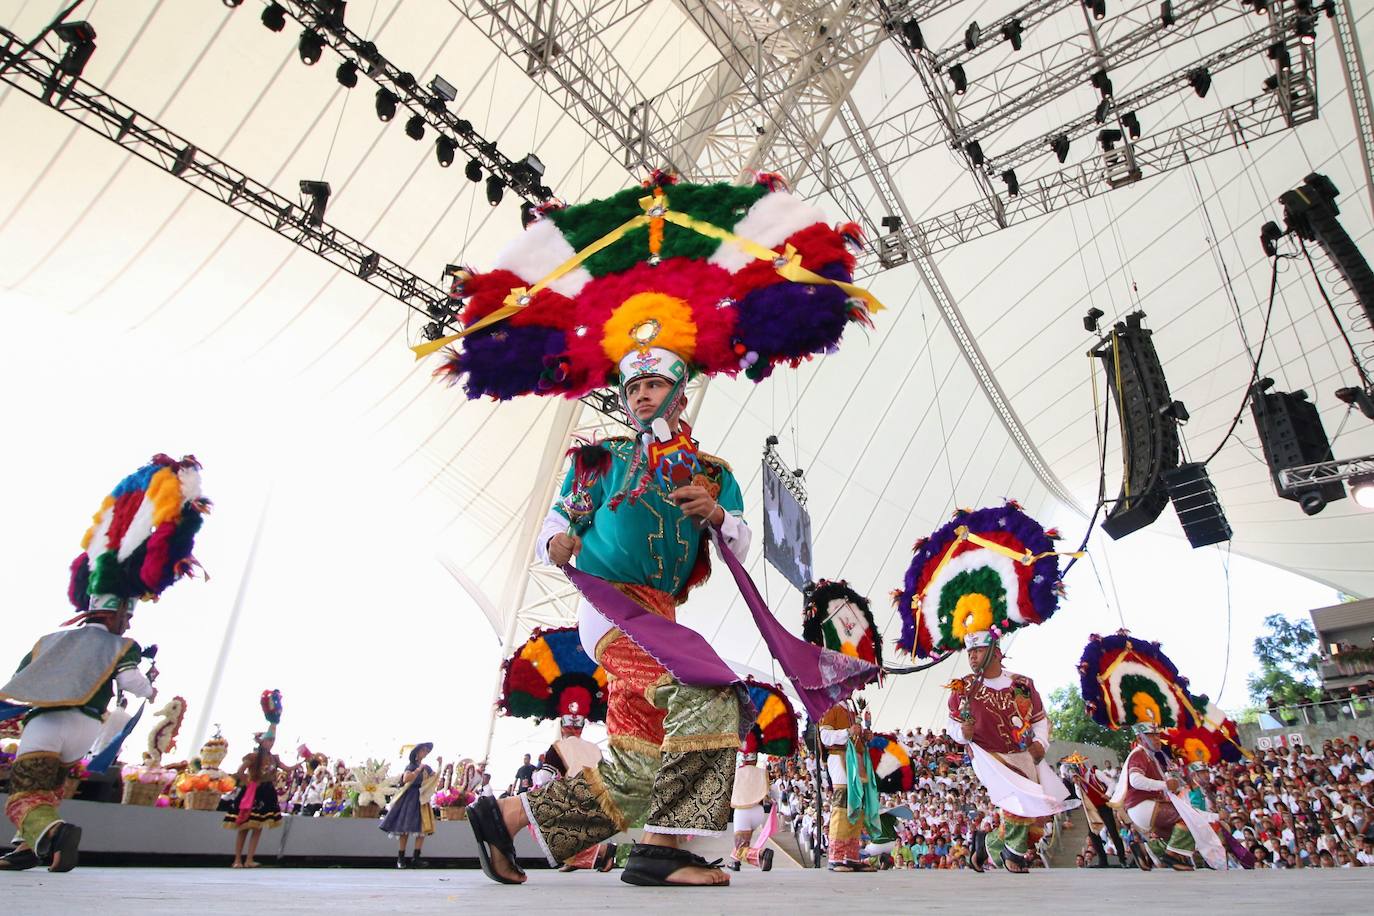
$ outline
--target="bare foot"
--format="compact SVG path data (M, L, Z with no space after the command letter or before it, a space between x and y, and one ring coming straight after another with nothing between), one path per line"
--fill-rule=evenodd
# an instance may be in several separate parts
M516 883L526 883L527 875L516 871L504 854L489 845L488 849L493 869L502 877Z
M253 860L249 860L244 863L243 868L257 868L261 864Z
M729 875L719 868L694 866L685 866L674 871L665 879L669 884L688 885L696 886L701 885L728 885L730 881Z

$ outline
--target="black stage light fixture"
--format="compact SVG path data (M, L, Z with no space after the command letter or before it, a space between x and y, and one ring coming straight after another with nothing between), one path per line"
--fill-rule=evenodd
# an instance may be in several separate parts
M1099 142L1104 152L1108 152L1114 149L1115 145L1123 140L1123 135L1121 130L1113 128L1100 130L1098 137Z
M450 316L450 309L446 302L440 301L432 301L426 307L426 311L429 316L437 321L442 321L446 319Z
M1001 173L1002 180L1007 184L1009 196L1015 196L1019 195L1019 181L1013 168L1009 169Z
M389 122L394 118L397 110L398 97L386 87L378 88L375 98L375 110L379 119L384 122Z
M1172 27L1176 22L1176 17L1173 6L1172 0L1162 0L1160 8L1160 18L1161 24L1165 27Z
M476 183L482 181L482 169L479 160L472 158L466 165L464 171L465 177L471 182Z
M301 34L298 44L298 52L301 60L306 66L311 66L318 62L322 55L324 43L322 37L317 33L307 28Z
M1275 64L1279 69L1284 70L1291 69L1291 55L1283 43L1275 43L1268 48L1267 55Z
M358 270L358 276L362 279L366 279L377 271L380 260L380 256L377 252L372 252L362 258Z
M404 130L407 136L416 141L422 140L425 132L425 120L423 116L419 114L414 114L406 122Z
M1139 139L1141 136L1141 127L1138 117L1134 111L1125 112L1121 117L1121 122L1128 132L1131 139Z
M1325 14L1328 19L1334 19L1336 15L1336 7L1335 0L1324 0L1324 2L1320 5L1319 10Z
M311 201L310 205L307 209L307 221L310 225L318 228L323 224L324 214L331 191L330 183L323 181L302 180L299 184L301 194L310 197Z
M1106 0L1084 0L1084 6L1090 10L1094 20L1101 21L1106 17Z
M1192 70L1188 74L1188 82L1200 98L1205 98L1210 88L1212 80L1211 74L1207 68L1203 67Z
M1002 36L1010 43L1014 51L1020 51L1023 46L1023 39L1024 27L1021 18L1013 18L1004 25L1001 31Z
M238 7L242 5L243 0L223 0L223 4L227 7L233 9Z
M1124 322L1118 323L1090 354L1101 360L1120 423L1122 438L1123 476L1121 492L1102 524L1102 529L1116 540L1153 523L1170 499L1162 476L1180 464L1180 455L1177 424L1168 414L1172 402L1162 365L1151 340L1151 332L1142 326L1143 312L1134 312Z
M1095 109L1094 116L1095 123L1100 124L1104 123L1110 111L1111 101L1107 98L1102 98L1099 102Z
M1276 74L1272 74L1263 81L1262 88L1265 93L1276 91L1279 85L1279 78Z
M270 3L264 10L261 16L261 23L272 32L280 32L284 30L286 19L286 11L279 3Z
M339 65L336 71L336 79L341 86L350 89L356 87L358 80L358 67L354 62L346 60Z
M505 183L498 175L493 174L488 177L486 183L486 196L490 205L494 207L500 204L503 198Z
M1335 397L1349 406L1356 407L1369 419L1374 419L1374 392L1356 387L1343 387L1335 391Z
M538 216L537 208L530 201L522 201L520 206L521 222L522 228L527 228Z
M1283 207L1287 228L1306 240L1316 241L1361 305L1366 319L1374 325L1374 274L1361 251L1337 218L1340 212L1336 202L1339 191L1328 177L1319 173L1310 173L1300 187L1280 195L1279 202Z
M1069 138L1064 133L1051 140L1051 148L1057 158L1059 163L1063 164L1066 160L1069 151L1070 143Z
M435 97L445 103L455 101L458 89L441 76L436 74L429 84L429 88Z
M975 167L982 166L985 160L984 154L980 144L977 140L968 142L963 148Z
M1163 478L1166 489L1184 533L1193 549L1231 540L1232 532L1207 471L1206 465L1200 462L1188 462L1164 473Z
M1263 378L1251 389L1250 408L1277 494L1281 497L1298 502L1305 514L1314 515L1322 511L1328 503L1345 498L1345 487L1340 481L1322 484L1303 484L1286 488L1281 483L1280 472L1293 467L1334 460L1317 408L1307 400L1307 392L1269 392L1274 385L1273 379Z
M968 85L967 77L963 66L958 63L949 68L948 74L954 87L954 92L959 95L963 95L967 91Z
M64 23L56 27L55 32L60 39L67 44L67 48L59 64L60 71L72 77L79 77L96 49L95 38L97 37L95 29L86 21Z
M426 340L431 341L436 340L442 337L444 330L442 325L437 322L429 322L422 327L422 334Z
M1262 226L1260 237L1262 248L1266 257L1273 258L1277 253L1277 241L1286 234L1275 221L1268 221Z
M915 51L924 50L926 47L926 43L917 20L911 18L901 25L901 31L907 45L911 50Z
M449 138L441 135L437 138L435 146L435 154L440 166L446 168L452 165L455 156L456 144Z
M964 48L969 51L975 50L978 45L981 37L981 30L977 22L973 20L966 29L964 35Z
M1103 310L1092 306L1085 315L1083 319L1083 325L1086 331L1090 333L1097 333L1099 326L1099 321L1104 315Z
M1294 32L1300 43L1307 45L1314 45L1316 40L1315 21L1312 15L1298 15L1294 21Z
M1098 69L1091 76L1090 81L1091 85L1099 91L1103 99L1113 96L1113 84L1106 70L1104 69Z

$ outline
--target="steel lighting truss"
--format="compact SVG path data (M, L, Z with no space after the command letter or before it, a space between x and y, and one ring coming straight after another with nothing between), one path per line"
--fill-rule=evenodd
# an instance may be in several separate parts
M1282 469L1279 473L1279 481L1280 489L1287 490L1298 487L1313 487L1327 484L1344 482L1353 477L1374 474L1374 454L1359 457L1321 462Z
M289 200L79 77L69 77L59 69L62 48L47 37L25 51L25 42L9 31L0 28L4 46L0 59L0 79L251 219L352 274L423 315L431 318L431 307L447 307L447 292L371 249L367 245L327 223L311 224L309 203Z
M548 201L554 194L541 180L541 176L523 162L513 161L499 150L495 144L477 133L470 122L449 111L443 98L419 85L413 74L403 71L384 56L373 43L364 39L346 26L338 9L344 5L318 0L276 0L289 15L303 26L319 35L326 45L357 65L359 71L396 96L399 105L424 119L435 131L453 141L467 156L480 162L488 172L499 176L507 187L530 203Z

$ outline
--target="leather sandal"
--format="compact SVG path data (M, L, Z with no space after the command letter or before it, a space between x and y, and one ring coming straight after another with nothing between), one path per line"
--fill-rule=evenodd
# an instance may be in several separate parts
M7 871L20 871L30 869L40 864L39 856L30 848L25 846L16 848L0 858L0 870Z
M636 886L663 887L726 886L728 884L687 884L667 880L673 873L684 867L722 868L722 860L718 859L710 862L699 856L684 849L637 843L632 846L630 855L621 876L622 881Z
M763 849L760 854L760 858L759 867L761 871L766 872L771 870L774 856L774 851L771 849Z
M595 865L595 869L601 873L607 873L611 871L615 865L617 854L617 844L607 843L602 846L601 853Z
M1026 874L1030 870L1023 858L1011 852L1007 848L1003 848L1001 858L1008 872L1016 874Z
M522 882L501 875L494 867L491 851L499 852L504 856L514 872L523 877L525 873L518 863L512 837L506 827L497 802L489 796L481 796L474 804L467 806L468 822L473 832L477 845L480 866L485 875L494 881L504 884L518 884Z
M40 844L40 854L49 861L48 871L55 873L69 872L78 866L79 858L78 849L82 832L81 828L65 822L60 822L51 828L48 834Z

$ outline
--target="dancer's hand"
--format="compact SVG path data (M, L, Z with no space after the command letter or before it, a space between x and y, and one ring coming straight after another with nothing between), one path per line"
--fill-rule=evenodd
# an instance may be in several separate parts
M715 521L714 516L718 505L715 499L702 486L689 485L676 489L669 496L688 517L700 518Z
M1034 763L1038 765L1044 758L1046 751L1043 745L1038 741L1032 741L1028 748L1030 754Z
M970 721L965 721L961 723L961 733L965 743L967 743L971 741L974 735L974 723Z
M566 565L571 559L579 554L582 546L581 539L575 535L564 533L559 533L550 538L548 545L548 552L551 562L558 566Z
M1167 791L1174 794L1178 793L1181 788L1181 783L1177 778L1169 777L1165 779Z

